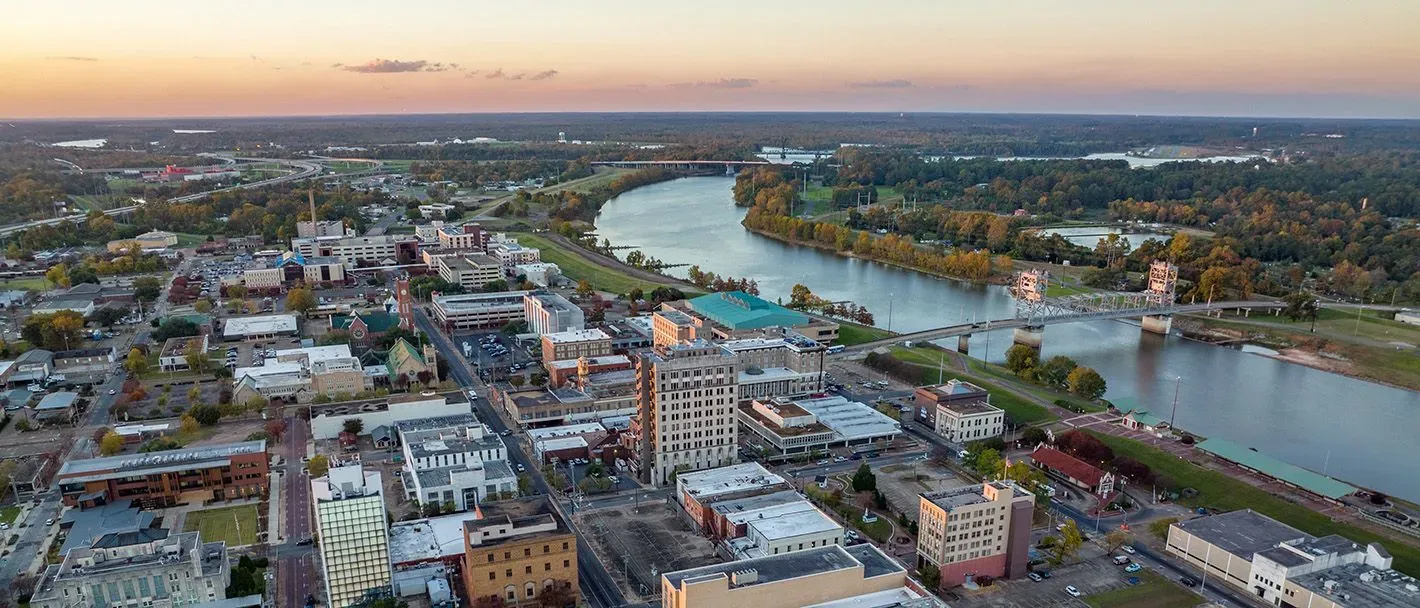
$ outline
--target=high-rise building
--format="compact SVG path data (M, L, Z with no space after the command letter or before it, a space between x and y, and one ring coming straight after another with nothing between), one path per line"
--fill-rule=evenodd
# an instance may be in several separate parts
M534 291L524 295L524 310L530 333L545 334L582 330L585 326L585 317L581 308L554 292Z
M939 567L941 586L945 588L960 586L972 577L1013 578L1026 575L1034 495L1008 481L992 481L979 486L966 486L949 490L920 494L919 517L920 532L917 549L919 567Z
M643 482L661 485L669 482L672 471L689 471L726 466L737 462L737 415L739 363L735 355L723 347L701 340L657 346L637 358L638 412L633 418L628 441L633 443L633 464Z
M366 471L358 464L331 468L325 476L311 480L317 535L324 580L327 586L327 607L342 608L353 605L367 598L389 596L392 592L386 513L381 490L381 474L377 471Z

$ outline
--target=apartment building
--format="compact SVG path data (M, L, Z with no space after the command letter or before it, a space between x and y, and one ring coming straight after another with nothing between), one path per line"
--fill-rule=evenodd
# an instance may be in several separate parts
M392 594L387 519L381 488L381 475L377 470L366 471L358 464L330 468L326 476L310 480L322 574L326 585L326 607L343 608L357 604L368 597L380 597Z
M871 544L862 544L851 547L831 546L664 573L662 580L662 608L722 608L726 607L789 608L836 606L859 608L879 608L894 607L935 608L945 605L911 588L905 568Z
M445 329L458 330L484 328L498 328L510 322L526 320L523 298L527 291L509 291L505 292L454 295L442 295L432 298L435 318Z
M404 461L401 478L407 497L423 504L452 504L457 512L472 509L486 501L496 499L499 494L517 492L517 477L507 462L507 449L502 438L477 421L452 423L447 426L399 432Z
M1026 575L1034 495L1008 481L992 481L979 486L970 486L920 494L918 523L920 531L917 552L919 567L935 567L941 570L941 587L948 588L959 586L977 576L988 576L994 578L1015 578Z
M949 403L939 404L936 409L935 432L949 441L958 444L998 437L1004 432L1004 411L983 401L960 401Z
M381 235L371 236L297 238L291 240L291 249L307 258L320 257L334 257L347 264L382 264L389 260L401 264L413 263L418 258L418 239L410 235Z
M572 330L557 332L543 332L541 338L541 350L544 366L556 361L574 360L583 357L597 357L613 355L612 338L604 331L597 328Z
M152 509L193 500L222 500L263 496L268 488L268 458L265 441L250 441L131 455L126 455L67 461L61 467L55 478L65 505L74 506L129 499Z
M499 259L503 266L505 273L511 273L516 266L541 262L540 249L524 246L511 239L489 241L486 247L488 254Z
M437 240L443 249L475 251L484 251L488 245L489 233L483 231L479 224L468 224L463 226L440 226L437 231Z
M1250 510L1240 510L1186 520L1169 525L1166 549L1169 553L1202 570L1209 581L1221 580L1259 600L1273 605L1314 608L1374 608L1384 606L1420 606L1420 581L1393 570L1391 554L1377 542L1364 545L1338 535L1316 537Z
M460 285L465 289L475 291L480 290L489 283L503 278L501 263L495 258L485 254L474 253L464 254L437 255L434 258L439 276L448 282Z
M577 539L546 496L496 502L482 508L484 518L465 522L465 554L464 585L469 598L476 604L482 598L491 596L499 598L503 606L539 606L543 594L555 588L566 593L574 603L578 594Z
M172 534L163 528L143 528L138 530L108 533L64 554L60 563L46 566L27 605L37 608L106 608L112 606L140 606L158 608L197 605L226 599L226 588L230 583L230 570L225 542L203 542L198 532Z
M556 333L582 330L585 326L584 312L577 306L558 294L548 292L536 291L528 293L524 296L524 311L530 332L540 334Z
M634 455L633 464L644 483L666 484L672 471L694 471L737 463L737 415L739 363L733 352L702 339L678 344L659 346L637 357L638 409L627 437Z

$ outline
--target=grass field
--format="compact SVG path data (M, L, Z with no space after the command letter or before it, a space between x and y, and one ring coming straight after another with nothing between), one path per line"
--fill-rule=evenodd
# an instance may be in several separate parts
M195 247L207 242L208 242L208 236L206 235L191 234L187 233L178 233L178 247Z
M16 506L8 506L4 507L0 507L0 523L10 524L14 524L20 512L20 508Z
M840 324L839 337L836 343L848 346L869 342L894 335L894 333L884 329L840 321L835 321Z
M1094 608L1190 608L1204 602L1203 598L1152 572L1145 570L1136 574L1142 581L1137 585L1113 590L1084 597L1085 603Z
M1188 506L1204 506L1225 511L1251 509L1316 536L1339 534L1359 543L1380 542L1394 557L1394 569L1415 576L1420 575L1420 547L1415 543L1404 544L1350 524L1333 522L1330 517L1271 494L1248 483L1202 467L1136 441L1092 432L1114 451L1115 455L1126 455L1147 465L1155 472L1172 480L1181 487L1191 487L1198 491L1197 496L1179 501Z
M638 287L647 293L660 285L639 280L623 273L593 263L546 238L531 234L518 234L516 237L520 244L540 249L542 261L556 264L564 275L575 280L587 280L599 291L621 294L627 293L632 289Z
M382 161L384 169L397 173L404 173L409 172L411 164L420 161L412 160L386 160L388 159Z
M1019 396L1015 393L987 380L982 376L966 373L953 368L944 370L939 377L945 380L956 378L978 385L990 393L990 403L1006 412L1016 424L1034 424L1050 422L1058 419L1044 407ZM938 367L942 357L936 349L893 347L891 353L897 359L921 366L923 373L920 382L927 384L936 384L939 378Z
M1354 374L1420 391L1420 359L1408 345L1420 345L1420 328L1385 318L1380 311L1361 311L1359 318L1356 311L1328 309L1320 309L1314 334L1311 330L1311 320L1293 321L1282 315L1257 314L1244 318L1239 315L1227 314L1218 319L1205 320L1206 324L1247 332L1266 334L1276 339L1263 342L1283 346L1323 339L1329 342L1323 350L1338 352L1352 361Z
M205 542L224 540L229 547L250 545L256 543L258 530L258 517L256 504L248 504L232 507L194 511L187 514L184 524L184 531L198 531Z
M27 277L0 281L0 290L30 290L43 291L49 289L49 285L44 277Z

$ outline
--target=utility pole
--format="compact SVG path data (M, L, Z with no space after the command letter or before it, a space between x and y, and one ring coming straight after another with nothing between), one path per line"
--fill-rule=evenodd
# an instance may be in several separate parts
M1177 407L1178 403L1179 389L1181 385L1181 375L1176 378L1176 385L1170 421L1170 429L1172 430L1176 429L1175 423Z

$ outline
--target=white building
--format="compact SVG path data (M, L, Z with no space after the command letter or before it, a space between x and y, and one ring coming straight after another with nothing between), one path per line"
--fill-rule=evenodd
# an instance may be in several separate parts
M511 273L516 266L520 265L537 263L541 261L539 249L524 246L510 239L488 242L487 252L501 261L505 272Z
M436 319L443 327L451 329L498 328L510 322L526 320L523 298L527 291L509 291L505 292L452 295L442 295L433 298L433 307Z
M513 276L524 276L526 280L541 288L551 287L561 276L560 268L556 264L547 262L539 262L530 264L520 264L514 267Z
M415 225L415 236L423 243L437 243L439 240L439 232L444 228L445 224L442 220L434 220L426 224Z
M585 315L579 307L557 294L548 292L527 292L523 298L524 313L531 333L546 334L583 330L585 326Z
M444 218L448 212L458 209L455 205L439 203L428 203L430 204L419 205L418 209L422 217L427 219L436 218Z
M322 237L314 238L297 238L291 240L291 249L307 258L320 257L335 257L348 264L355 264L362 261L370 263L381 264L387 261L398 261L406 257L412 259L417 253L418 240L410 235L380 235L375 236ZM401 256L401 251L405 252L407 256Z
M1004 411L983 401L968 402L939 403L936 407L936 420L935 429L938 434L954 443L961 444L1000 436L1004 431Z
M501 262L494 257L484 254L468 254L464 255L451 254L434 256L439 276L448 282L458 284L467 290L475 291L480 290L489 283L503 278Z
M234 385L234 400L241 404L252 398L279 399L304 403L313 400L318 394L333 398L339 395L350 397L373 386L373 379L367 375L358 357L353 356L348 345L339 344L324 346L281 350L258 366L237 368L233 373Z
M337 439L346 421L356 419L362 420L365 435L382 426L393 428L402 422L451 416L468 415L471 406L465 401L450 402L443 396L429 395L393 395L387 398L353 402L346 404L333 404L313 406L310 423L312 438L317 439Z
M517 477L507 462L507 449L501 438L475 419L441 427L400 432L404 463L401 476L408 498L424 504L453 504L456 511L468 510L503 493L517 492Z
M198 532L174 534L163 528L144 528L137 531L112 532L96 538L87 546L71 549L64 555L60 563L47 566L41 576L28 605L37 608L103 608L111 606L141 606L157 608L198 605L225 599L231 575L225 542L202 542Z
M462 226L443 226L436 230L437 240L444 249L472 251L484 251L486 247L488 236L476 223Z
M844 528L804 499L796 502L772 506L766 508L727 515L726 520L735 527L744 526L745 535L727 542L736 559L749 559L842 544L844 539Z
M317 536L322 571L327 590L326 606L341 608L353 605L371 594L378 596L392 594L390 560L387 529L388 524L381 489L381 477L378 471L366 471L358 464L331 468L326 476L310 480Z
M297 221L297 237L302 238L329 237L342 237L350 234L346 229L342 221L338 220L325 220L316 222L306 221Z
M797 398L778 397L767 400L757 400L738 408L739 420L746 430L758 436L775 451L775 456L817 451L842 446L860 446L891 441L901 433L901 423L863 403L851 401L843 397L820 394Z
M297 316L284 314L276 315L241 317L232 317L227 319L224 326L223 335L224 340L231 341L260 341L282 336L295 336L298 332Z
M826 347L811 339L791 331L776 329L778 336L760 337L726 341L720 344L736 355L740 362L739 383L739 395L741 402L772 397L808 394L823 390Z

